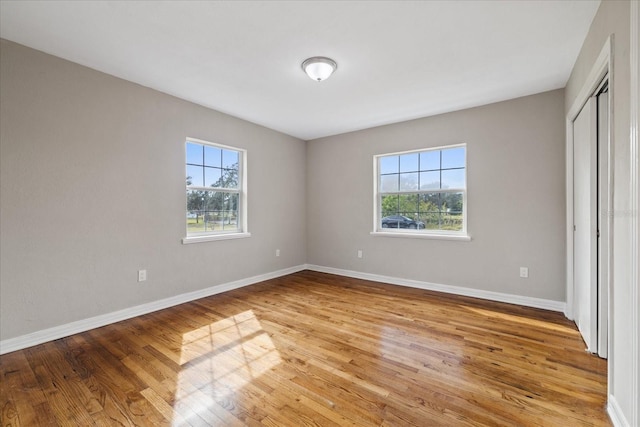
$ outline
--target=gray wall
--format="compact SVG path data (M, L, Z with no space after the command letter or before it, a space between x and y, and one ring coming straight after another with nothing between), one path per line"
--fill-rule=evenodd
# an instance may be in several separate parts
M317 265L415 280L560 301L565 301L565 191L564 90L549 92L462 111L310 141L307 147L307 165L308 263ZM377 154L445 145L467 143L468 181L468 232L473 240L469 242L381 237L371 236L373 196L373 156ZM529 279L519 279L519 266L529 267ZM357 249L363 249L363 259L357 259Z
M0 339L6 339L152 301L298 265L306 262L305 178L305 142L4 40L0 42L0 252ZM250 238L185 245L180 244L185 235L184 140L188 136L248 149L249 223ZM137 284L137 269L148 269L148 281ZM275 258L275 249L281 249L281 257Z
M635 404L631 377L633 363L631 350L633 329L630 324L632 310L639 310L632 300L631 263L639 261L630 259L630 154L630 112L629 108L630 96L630 60L629 56L630 36L630 3L625 1L603 1L593 21L566 87L566 113L571 107L583 86L608 36L613 35L614 54L612 59L614 72L613 77L612 99L613 121L613 152L614 182L613 197L614 210L610 214L613 224L613 281L611 291L612 304L611 323L612 333L610 337L612 347L609 356L609 367L612 380L609 391L618 403L628 422L632 423L632 406L639 405L637 393Z
M0 340L184 293L304 263L561 301L565 300L564 183L564 115L577 96L607 36L614 35L614 243L610 369L613 383L610 391L627 419L631 421L633 402L630 314L632 310L630 264L629 235L629 54L629 2L603 0L565 89L458 112L317 140L306 144L296 139L6 41L0 43ZM468 143L469 242L372 237L372 155L381 153L459 143ZM252 237L247 239L184 245L184 192L183 141L189 136L248 149L249 225ZM136 270L148 269L149 281L136 283ZM518 278L518 266L530 267L530 279ZM273 255L277 247L283 252L279 259ZM358 248L364 251L363 260L356 257Z

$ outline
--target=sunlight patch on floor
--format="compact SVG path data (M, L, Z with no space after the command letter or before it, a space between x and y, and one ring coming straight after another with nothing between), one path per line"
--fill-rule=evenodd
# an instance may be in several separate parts
M258 320L252 310L249 310L183 334L181 359L182 370L178 375L177 385L175 393L175 403L184 402L194 412L190 415L207 419L219 412L220 406L227 406L233 399L233 395L256 378L281 363L281 358L271 339ZM196 401L200 403L195 407L188 403Z
M554 323L549 321L545 321L519 316L493 311L479 308L464 306L460 306L467 310L490 318L497 319L530 326L552 330L572 335L576 335L578 333L575 329L568 326Z

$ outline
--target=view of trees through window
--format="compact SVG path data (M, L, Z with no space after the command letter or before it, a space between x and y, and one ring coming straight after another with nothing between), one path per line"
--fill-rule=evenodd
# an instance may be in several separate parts
M239 176L240 152L226 148L186 141L186 194L187 198L186 215L187 235L226 231L239 231L238 223L240 194L241 186Z
M465 146L456 146L449 148L443 148L378 157L378 174L379 228L398 228L452 231L464 231L464 206L466 186L466 171Z

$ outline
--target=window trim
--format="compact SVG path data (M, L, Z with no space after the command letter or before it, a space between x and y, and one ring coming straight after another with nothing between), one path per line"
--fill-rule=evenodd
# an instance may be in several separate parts
M206 242L210 241L227 240L246 238L251 237L251 233L245 232L229 232L225 233L221 231L219 234L215 234L195 236L185 237L181 240L183 244L189 244Z
M468 152L466 143L459 143L448 145L438 146L404 151L379 154L373 156L373 230L369 235L381 237L390 237L413 238L446 240L465 241L470 241L471 237L468 233L467 225L468 213L467 199L468 185ZM464 189L435 189L411 191L398 191L397 194L437 193L462 192L463 198L463 214L462 230L458 231L446 230L411 230L382 228L380 224L381 219L381 194L379 190L380 178L380 160L382 157L403 155L408 154L464 147L465 151L464 175Z
M247 150L241 148L190 137L186 137L183 143L184 163L186 169L187 162L186 155L186 144L190 142L197 144L235 151L239 153L238 168L238 176L240 180L240 185L238 190L231 190L220 188L191 186L195 190L238 193L238 214L239 230L229 231L216 231L204 232L197 234L189 235L185 225L185 236L182 240L182 244L198 243L212 241L238 239L252 236L248 229L248 208L247 185ZM185 198L183 202L184 212L186 212L187 201L185 192Z

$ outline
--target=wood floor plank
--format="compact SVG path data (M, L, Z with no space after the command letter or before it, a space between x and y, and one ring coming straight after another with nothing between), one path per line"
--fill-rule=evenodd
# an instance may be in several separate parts
M108 350L111 340L105 340L101 338L106 329L101 328L73 336L73 342L82 347L88 356L81 361L92 374L85 381L89 389L104 408L113 424L151 426L159 426L167 424L161 414L139 393L148 387L134 372L129 370L121 361ZM112 332L105 333L110 339L114 338Z
M128 425L151 426L475 426L611 426L606 412L607 362L584 351L584 345L574 324L555 312L426 291L308 271L304 271L137 317L42 345L0 356L0 413L2 426Z
M5 396L2 400L2 411L0 415L1 426L23 426L36 425L44 418L52 418L45 396L40 388L24 352L14 352L0 358L0 395ZM54 421L52 425L58 425Z
M102 411L102 407L82 382L81 378L76 374L68 363L64 363L65 359L61 353L59 347L60 341L48 343L26 350L28 360L49 405L60 424L75 423L79 425L89 425L93 423L91 414Z

